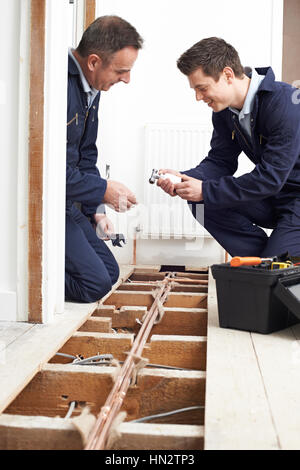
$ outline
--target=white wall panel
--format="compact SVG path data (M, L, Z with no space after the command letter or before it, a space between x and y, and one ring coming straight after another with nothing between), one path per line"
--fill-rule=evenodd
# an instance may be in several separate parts
M18 120L19 78L20 4L19 0L12 0L6 3L2 0L0 4L1 11L0 20L0 60L1 64L0 75L0 126L1 130L0 149L1 168L0 177L0 210L1 218L0 241L0 320L15 319L17 314L15 301L17 286L17 171L18 149Z

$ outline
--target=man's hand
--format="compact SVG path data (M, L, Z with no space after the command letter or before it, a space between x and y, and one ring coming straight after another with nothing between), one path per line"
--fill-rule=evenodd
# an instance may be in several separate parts
M160 178L157 182L157 186L161 187L166 193L173 197L177 195L175 190L174 188L175 184L171 182L170 179L164 179ZM171 169L160 169L159 172L161 174L169 173L173 174L182 178L183 175L176 171Z
M137 201L134 194L124 185L120 182L109 180L107 183L107 188L103 199L103 203L111 205L115 211L120 212L124 212L132 207L132 205L137 204Z
M203 200L202 187L202 181L186 175L182 173L181 177L183 181L174 185L174 190L178 196L185 200L194 202L198 202Z
M94 221L96 225L96 232L98 237L103 240L110 240L109 236L114 233L114 228L112 223L109 218L104 214L100 214L98 213L94 215Z

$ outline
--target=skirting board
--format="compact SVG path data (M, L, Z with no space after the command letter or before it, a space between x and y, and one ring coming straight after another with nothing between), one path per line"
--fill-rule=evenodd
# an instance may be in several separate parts
M0 321L16 321L17 319L17 299L16 292L12 291L0 291Z

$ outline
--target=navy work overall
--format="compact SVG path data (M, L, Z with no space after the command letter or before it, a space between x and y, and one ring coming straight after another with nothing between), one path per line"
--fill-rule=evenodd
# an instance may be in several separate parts
M66 180L66 243L65 274L65 298L70 301L85 302L94 302L104 296L111 288L118 278L119 270L116 260L104 241L98 238L90 220L97 211L97 207L101 204L107 185L107 181L101 177L96 164L98 154L96 144L98 125L98 112L100 92L96 96L90 109L87 104L86 94L83 89L78 69L72 59L69 56L68 91L67 127L67 157ZM79 202L81 210L74 204Z
M300 256L300 106L299 101L300 91L285 83L275 81L274 73L271 68L256 68L257 73L265 76L258 89L251 114L251 140L246 136L239 123L238 117L228 108L212 115L214 129L211 144L211 149L207 157L196 167L183 173L203 181L203 203L188 203L193 215L232 256L274 256L287 251L294 256ZM244 152L255 165L253 171L238 177L233 176L237 169L240 152ZM269 237L261 227L274 229Z

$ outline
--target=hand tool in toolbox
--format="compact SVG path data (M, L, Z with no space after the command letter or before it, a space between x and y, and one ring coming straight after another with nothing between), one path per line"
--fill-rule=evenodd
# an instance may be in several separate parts
M283 254L275 257L270 258L250 257L240 257L236 256L231 259L230 264L231 267L250 266L259 266L263 268L272 269L284 269L289 268L293 266L293 264L289 257L288 252Z

